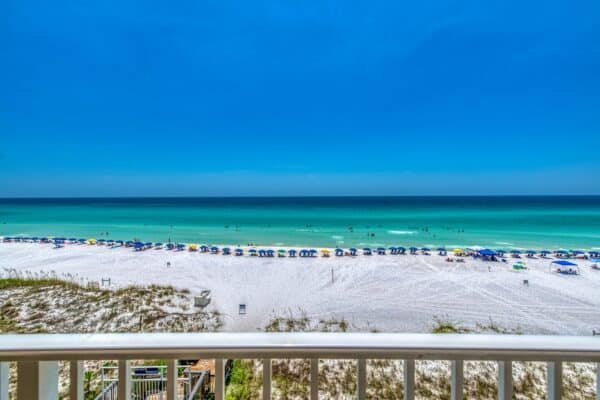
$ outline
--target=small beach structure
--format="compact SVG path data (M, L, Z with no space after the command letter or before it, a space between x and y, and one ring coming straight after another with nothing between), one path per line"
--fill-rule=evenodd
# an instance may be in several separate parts
M144 243L140 242L134 242L133 247L134 247L134 251L142 251L146 248L145 247Z
M497 253L494 251L490 249L482 249L478 251L478 255L485 261L496 261L496 257Z
M377 250L377 254L381 256L386 255L386 249L382 247L379 247Z
M363 251L363 255L367 256L371 256L372 254L372 250L369 248L364 248Z
M207 245L202 245L200 246L200 250L202 253L206 253L209 252L210 249L209 248Z
M430 251L432 250L426 247L423 247L421 250L422 254L425 255L430 255Z
M284 249L279 249L277 252L279 258L285 258L287 253L288 252Z
M198 250L198 245L196 244L189 244L188 246L188 250L191 252L197 252Z
M340 248L336 248L335 251L336 258L337 257L343 257L344 255L344 250Z
M597 259L599 259L600 257L600 252L596 251L590 251L589 254L590 258Z
M315 249L309 249L309 257L316 257L318 253L319 252Z
M550 253L551 255L551 251L547 250L543 250L539 252L539 253L542 258L546 258Z
M266 250L262 249L259 249L258 252L258 256L262 258L262 257L266 257L267 253L266 254Z
M241 248L236 248L235 252L235 256L240 257L244 255L244 250Z
M298 252L296 251L298 250L293 249L289 249L288 251L288 255L290 258L294 258L296 257Z
M560 258L568 258L569 254L568 250L560 249L555 251L554 252L555 257Z
M258 256L258 251L255 249L253 248L249 250L249 252L250 256L254 257Z
M600 258L592 258L589 260L593 263L590 265L591 269L596 270L600 270Z
M406 248L402 247L397 247L397 254L400 255L404 255L406 252Z
M535 250L528 250L526 251L525 252L527 257L530 258L534 258L537 253Z
M154 244L154 248L157 250L159 250L163 249L163 243L159 242L158 242Z
M464 255L464 250L459 248L454 248L453 250L454 256L460 257Z
M574 263L567 260L556 260L551 263L551 267L553 270L555 272L566 275L579 275L579 269L578 265Z
M167 250L173 250L175 248L175 244L171 243L167 243L166 246Z
M514 264L513 265L513 269L517 271L523 270L527 269L527 268L526 264L522 261L519 261Z
M219 249L217 246L212 246L210 249L210 253L214 255L218 254L220 250Z
M178 251L182 251L186 248L186 244L182 243L178 243L177 245L176 243L176 250Z
M321 252L322 257L327 258L329 258L331 253L330 250L326 249L322 249Z
M224 247L222 250L222 255L227 256L227 255L231 255L231 249L228 247Z
M398 254L398 250L397 247L392 247L394 246L390 247L388 248L390 249L388 249L391 255L395 255Z
M266 256L272 258L270 257L274 257L275 253L274 250L270 249L267 249L266 252Z
M349 251L349 255L353 257L355 257L357 254L357 249L355 248L351 248L347 251Z
M418 250L418 248L416 247L411 247L410 246L409 251L411 255L416 255Z
M520 257L521 251L514 249L515 250L511 250L510 253L512 258L522 258Z
M96 245L97 241L95 238L89 238L88 240L87 238L87 243L90 245ZM46 238L42 238L43 241ZM46 240L47 242L47 239Z
M439 257L440 256L446 256L447 254L447 250L445 248L441 247L437 249Z

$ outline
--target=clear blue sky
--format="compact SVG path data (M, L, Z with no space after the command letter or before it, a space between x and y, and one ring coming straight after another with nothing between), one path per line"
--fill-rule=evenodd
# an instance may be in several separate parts
M593 0L571 1L313 1L282 2L268 1L61 1L4 0L0 5L0 196L286 195L463 194L493 194L600 193L600 2Z

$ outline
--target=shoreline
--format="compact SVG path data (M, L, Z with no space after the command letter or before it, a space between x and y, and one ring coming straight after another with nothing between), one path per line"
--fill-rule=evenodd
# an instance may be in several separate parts
M384 246L380 245L342 246L331 247L330 245L319 246L301 245L296 246L273 244L231 244L204 242L200 243L190 242L146 242L137 240L141 243L152 243L152 248L145 250L162 250L171 251L163 247L170 243L174 245L181 244L185 246L185 251L189 251L189 246L196 246L199 250L200 246L213 247L219 247L219 254L222 249L228 248L233 252L237 249L243 249L245 257L247 251L251 249L262 250L292 250L313 249L320 253L321 250L328 250L333 258L336 249L348 250L354 248L359 252L356 256L361 256L364 249L372 249L373 255L377 255L377 249L384 249L387 256L391 248L403 248L408 256L410 248L416 248L419 253L425 248L433 255L443 248L450 255L454 249L460 249L474 253L484 249L491 249L497 252L503 252L507 254L514 250L519 251L523 254L534 250L536 255L544 251L553 254L566 251L570 253L583 253L587 255L591 254L600 253L600 247L588 247L572 248L564 247L554 248L533 246L529 247L521 247L513 244L509 245L488 246L472 245L465 246L457 245L438 246L425 244L417 246L407 245ZM123 246L111 246L116 248L121 247L132 250L133 246L126 246L125 242L134 243L133 239L129 241L93 238L96 243L91 244L84 238L76 240L85 240L85 243L79 243L71 242L71 239L61 238L62 245L91 246L110 248L105 242L122 242ZM38 241L33 242L30 237L16 236L0 236L0 245L6 243L6 239L14 239L7 243L27 243L43 245L53 245L53 241L58 237L52 236L43 237L47 242ZM155 249L154 245L161 243L162 249ZM102 245L96 242L103 241Z

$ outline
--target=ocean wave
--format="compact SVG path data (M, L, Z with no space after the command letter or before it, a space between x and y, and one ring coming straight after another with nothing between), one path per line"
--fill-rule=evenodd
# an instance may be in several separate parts
M386 233L393 235L412 235L416 233L417 232L412 231L394 230L390 230Z
M331 236L332 239L337 240L343 240L344 238L343 236L335 235Z

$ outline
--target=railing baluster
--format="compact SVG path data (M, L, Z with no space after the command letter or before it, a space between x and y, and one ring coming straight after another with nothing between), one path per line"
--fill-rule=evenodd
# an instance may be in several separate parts
M172 359L167 361L166 383L167 389L167 393L166 400L177 400L177 386L178 372L178 361Z
M498 363L498 400L512 400L513 389L512 366L512 361L502 361Z
M126 360L120 360L118 367L118 399L120 400L125 399L130 400L132 391L131 372L131 365L130 361Z
M547 362L547 400L560 400L562 395L562 362L558 361L554 362Z
M216 359L215 362L215 400L224 400L225 396L225 361L227 360L221 359Z
M7 362L0 362L0 400L8 400L9 386L9 370L10 364Z
M463 400L463 381L464 377L463 366L463 360L455 360L451 362L451 400Z
M404 360L404 400L414 400L415 392L415 360Z
M83 361L70 361L70 369L69 373L70 377L70 387L69 391L70 395L70 400L84 400L83 379L83 370L84 368Z
M367 378L367 366L366 359L358 359L358 364L357 368L358 372L357 387L357 394L358 400L366 400Z
M18 362L17 399L38 400L56 400L58 397L58 362L52 361L39 362L35 361Z
M271 393L272 381L271 383L272 375L272 363L271 359L263 359L263 397L262 395L263 400L271 400Z
M311 359L310 378L310 400L319 400L319 359Z
M596 366L597 370L596 375L596 400L600 400L600 363L597 363Z

